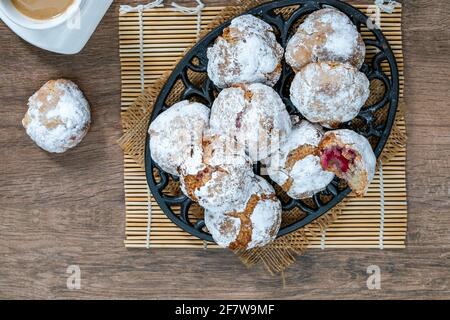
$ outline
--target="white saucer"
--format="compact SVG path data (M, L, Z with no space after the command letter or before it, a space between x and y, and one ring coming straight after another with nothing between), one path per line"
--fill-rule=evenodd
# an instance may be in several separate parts
M72 29L67 27L66 22L51 29L39 30L28 29L18 25L12 21L0 10L0 17L6 25L20 37L33 45L46 50L62 54L76 54L82 50L93 33L113 1L114 0L88 0L81 9L80 18L80 29Z

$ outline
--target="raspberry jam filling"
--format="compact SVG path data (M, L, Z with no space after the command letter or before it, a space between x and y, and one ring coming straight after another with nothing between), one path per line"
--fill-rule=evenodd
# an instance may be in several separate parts
M337 147L328 148L321 152L321 156L320 159L321 165L324 170L331 170L335 172L339 172L344 174L348 172L356 157L356 152L348 148Z

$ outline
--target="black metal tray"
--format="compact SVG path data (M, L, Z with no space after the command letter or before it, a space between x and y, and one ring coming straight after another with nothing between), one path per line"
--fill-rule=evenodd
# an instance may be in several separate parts
M378 52L374 56L370 63L365 63L361 69L371 81L377 80L382 82L384 86L384 95L380 100L369 106L364 107L356 119L342 125L342 128L352 129L370 139L377 157L381 154L388 138L394 121L398 104L399 92L399 78L396 60L387 40L379 28L369 28L374 25L362 12L352 6L337 0L285 0L272 2L258 6L246 12L255 15L270 24L275 28L279 43L285 48L289 39L295 31L299 21L312 12L327 6L331 6L345 13L361 31L361 26L367 26L373 35L370 39L364 39L367 48L376 47ZM165 103L175 83L182 81L184 88L180 100L196 98L210 108L215 97L220 90L208 79L199 86L194 85L189 79L188 72L205 73L207 64L206 50L231 22L228 21L215 29L198 42L185 56L174 69L156 101L150 122L169 107ZM145 163L147 182L152 193L158 204L171 221L190 234L204 240L213 241L211 235L204 230L204 221L200 218L194 218L190 211L193 202L180 192L176 194L169 194L166 189L171 181L178 181L178 179L161 170L155 162L151 159L147 134L145 153ZM336 177L325 190L308 200L297 200L284 197L280 197L284 212L297 208L303 212L302 217L293 223L281 227L278 236L286 235L308 224L322 215L342 201L352 191ZM301 116L292 104L289 98L289 88L294 74L292 69L283 61L282 76L274 88L281 96L290 114ZM282 8L299 5L290 16L285 17L277 10ZM389 74L383 73L381 63L388 63L390 70ZM255 172L260 173L259 165L255 165ZM384 115L380 124L380 114ZM275 185L269 178L265 177L269 181Z

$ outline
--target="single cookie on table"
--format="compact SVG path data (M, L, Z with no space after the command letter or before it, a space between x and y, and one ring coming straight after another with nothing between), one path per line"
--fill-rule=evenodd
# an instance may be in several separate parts
M154 161L165 171L173 175L178 176L178 169L187 159L200 161L202 154L202 144L203 134L208 125L210 110L204 105L200 103L185 100L175 104L161 114L150 124L149 131L149 140L151 156Z
M291 131L291 120L289 115L283 102L279 96L272 88L262 84L244 84L222 90L214 102L211 110L210 125L211 132L221 135L233 135L239 143L245 146L246 150L250 157L254 162L267 158L273 151L278 149L280 143L285 140Z
M180 176L181 188L183 192L194 201L198 202L202 207L214 211L223 211L232 210L243 203L246 199L254 176L252 163L240 145L233 139L228 140L228 136L209 135L204 137L203 142L203 146L201 158L191 158L186 160L180 167Z
M35 93L28 101L28 110L22 122L23 125L31 139L41 148L51 153L62 153L74 147L80 143L89 130L91 119L90 106L83 94L76 84L69 80L60 79L58 80L50 80Z
M294 126L292 131L287 140L283 143L278 151L271 155L266 163L267 171L271 179L280 186L291 198L300 199L308 198L315 194L325 189L334 178L334 174L323 170L321 166L318 146L323 136L323 132L321 128L305 120Z
M300 26L288 43L285 56L287 62L295 71L299 71L303 67L312 62L324 62L331 61L344 63L348 63L358 69L362 66L365 58L365 45L361 35L348 17L344 13L332 8L325 8L310 14Z
M232 20L230 26L224 29L222 36L218 37L213 45L207 50L208 64L207 70L209 78L213 81L215 85L221 88L229 87L237 83L263 83L272 86L277 82L281 74L281 61L284 51L280 44L277 43L273 28L265 22L251 15L243 15Z
M254 176L251 190L245 202L240 206L231 211L217 211L205 210L205 225L215 241L219 246L232 249L249 249L263 246L271 242L275 239L280 227L282 215L282 208L273 188L266 180L258 176Z
M309 64L298 72L294 78L290 88L290 97L293 104L304 117L311 122L320 124L329 128L335 128L341 123L351 120L356 117L367 100L370 93L369 87L370 83L365 74L348 64L325 62Z
M365 137L351 130L343 129L326 132L323 138L319 145L321 165L323 169L333 173L340 178L346 180L349 186L357 196L363 196L366 192L374 176L376 167L376 158L369 142Z

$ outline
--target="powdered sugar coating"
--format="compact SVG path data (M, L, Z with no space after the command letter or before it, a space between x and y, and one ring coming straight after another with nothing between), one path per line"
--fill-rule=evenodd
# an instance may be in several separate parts
M223 35L217 38L213 46L207 49L208 65L207 71L209 77L218 87L223 88L239 83L263 83L273 86L279 79L281 72L281 62L284 52L283 48L277 42L271 26L265 22L251 15L243 15L232 20L230 26L224 30Z
M185 163L180 166L180 176L181 188L184 193L205 208L214 211L223 211L232 210L244 203L251 188L252 180L254 175L251 161L239 145L228 140L226 136L209 135L204 138L201 163L194 165ZM198 169L193 173L193 167Z
M251 216L252 226L252 235L251 242L247 244L247 249L263 246L275 240L281 224L282 212L281 202L276 198L274 189L266 180L256 175L253 193L261 197L264 196L272 198L267 199L260 199Z
M369 96L370 92L369 87L370 83L364 73L360 72L348 64L321 62L323 63L311 63L297 73L291 85L290 92L290 97L293 104L305 118L314 123L319 123L326 127L332 128L357 116Z
M226 248L235 241L240 231L241 227L241 219L229 215L225 212L221 212L206 210L205 212L204 219L206 227L216 243L221 247Z
M274 240L280 227L282 212L281 204L276 197L273 187L265 180L259 176L255 176L249 197L244 205L231 212L215 211L205 210L205 224L217 244L222 247L230 247L236 249L249 249L263 246ZM256 197L257 201L252 207L251 212L245 212L249 202ZM245 237L242 234L249 232Z
M222 90L214 102L211 110L210 127L213 132L220 135L233 135L239 143L246 146L246 150L253 161L258 161L266 158L274 151L278 149L280 143L285 140L291 131L291 119L282 100L272 88L262 84L252 84L248 85L243 85Z
M335 174L323 170L320 164L320 159L317 149L323 135L323 132L321 128L306 121L303 121L297 125L293 129L287 140L282 144L280 149L270 157L266 164L268 173L272 180L283 188L290 197L297 199L307 198L325 189L328 184L333 180Z
M207 107L200 103L185 100L175 104L159 115L151 124L149 128L150 145L151 157L163 170L173 175L177 176L180 165L186 162L187 167L192 168L189 170L196 171L195 165L201 163L203 134L208 125L210 111Z
M323 62L330 61L348 63L359 69L363 64L365 56L365 46L362 38L355 26L345 14L333 8L326 8L317 11L308 16L288 43L285 56L287 63L296 70L299 70L309 63L318 61Z
M264 37L271 37L271 33L273 36L273 28L269 24L262 20L254 16L249 14L245 14L237 17L232 20L230 24L230 28L234 29L233 31L237 33L249 35L247 34L258 34Z
M362 177L364 177L365 181L357 181L353 186L359 185L363 188L354 189L357 195L362 195L366 193L367 189L374 178L376 166L376 158L372 148L367 138L351 130L345 129L328 131L324 136L320 147L321 149L335 145L340 146L347 146L358 153L359 157L356 158L355 165L359 172L363 172Z
M53 153L62 153L79 144L87 133L90 126L91 117L89 105L83 94L76 84L71 81L63 79L57 80L50 80L31 97L28 102L28 110L22 122L25 128L27 133L38 146L47 151Z

